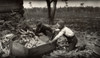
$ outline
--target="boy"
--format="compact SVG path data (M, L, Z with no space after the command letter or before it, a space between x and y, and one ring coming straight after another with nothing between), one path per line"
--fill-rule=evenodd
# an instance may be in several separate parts
M69 47L68 51L70 51L74 49L75 49L75 47L77 43L78 42L76 37L75 36L74 32L69 28L65 26L65 22L63 21L58 21L57 25L56 23L57 27L56 25L57 29L56 30L60 32L54 37L52 41L49 42L52 43L59 39L61 36L65 36L66 37L68 41Z

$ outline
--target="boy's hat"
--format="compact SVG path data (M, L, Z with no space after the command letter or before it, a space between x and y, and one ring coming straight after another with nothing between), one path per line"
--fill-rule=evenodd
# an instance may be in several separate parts
M36 22L36 24L37 26L42 24L43 22L39 20Z

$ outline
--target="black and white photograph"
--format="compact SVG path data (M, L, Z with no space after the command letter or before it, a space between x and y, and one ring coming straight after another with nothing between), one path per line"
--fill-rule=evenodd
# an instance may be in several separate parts
M0 58L100 58L100 0L0 0Z

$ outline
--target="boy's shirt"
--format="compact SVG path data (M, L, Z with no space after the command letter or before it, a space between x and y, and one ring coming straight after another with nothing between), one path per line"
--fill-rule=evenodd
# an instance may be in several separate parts
M54 40L64 35L68 37L70 37L74 36L74 32L69 28L65 26L63 29L59 30L59 33L55 36Z

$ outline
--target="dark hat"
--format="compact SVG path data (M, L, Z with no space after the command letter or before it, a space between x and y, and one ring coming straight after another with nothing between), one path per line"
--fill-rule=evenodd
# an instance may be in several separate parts
M41 25L43 22L39 20L36 22L36 25Z

